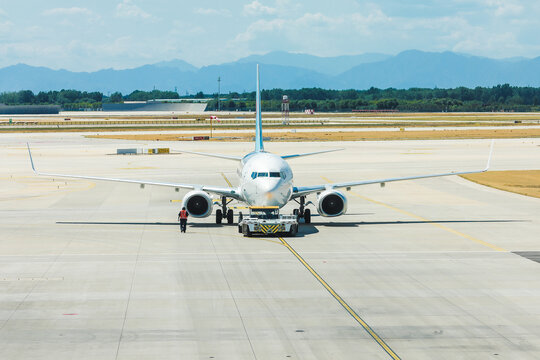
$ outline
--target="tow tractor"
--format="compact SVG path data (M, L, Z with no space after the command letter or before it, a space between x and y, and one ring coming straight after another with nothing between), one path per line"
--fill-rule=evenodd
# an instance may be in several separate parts
M295 236L298 231L298 221L296 215L280 215L278 206L271 206L257 207L253 206L249 208L249 215L244 217L240 212L239 216L238 231L248 237L261 234L263 235L276 234L291 236Z

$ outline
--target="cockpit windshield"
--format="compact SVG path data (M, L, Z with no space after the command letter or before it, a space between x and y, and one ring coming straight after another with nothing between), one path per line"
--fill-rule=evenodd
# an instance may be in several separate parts
M253 179L255 179L259 177L265 177L280 178L285 178L284 173L278 172L252 172L251 177Z

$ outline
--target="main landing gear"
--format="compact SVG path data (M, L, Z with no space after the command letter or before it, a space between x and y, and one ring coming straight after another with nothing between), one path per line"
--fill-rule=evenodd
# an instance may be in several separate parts
M311 213L310 209L306 208L305 201L305 196L301 196L298 201L294 200L300 205L299 209L295 209L293 210L293 214L297 216L297 217L299 221L302 217L304 220L305 224L310 224L311 222Z
M227 205L233 200L227 201L227 197L223 196L222 195L221 202L221 209L216 210L216 224L221 224L223 219L226 219L228 224L233 224L234 220L234 213L232 209L227 209Z

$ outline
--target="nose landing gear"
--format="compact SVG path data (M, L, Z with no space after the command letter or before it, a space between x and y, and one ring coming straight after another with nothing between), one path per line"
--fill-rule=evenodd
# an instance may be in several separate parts
M227 209L227 205L234 200L227 201L227 198L224 196L222 196L221 201L221 209L216 210L216 224L221 224L223 219L226 219L228 224L233 224L234 220L234 213L232 209Z
M295 209L293 210L293 214L297 216L298 220L302 218L304 219L305 224L307 224L311 223L311 210L306 208L305 200L305 196L301 196L297 202L300 205L299 209Z

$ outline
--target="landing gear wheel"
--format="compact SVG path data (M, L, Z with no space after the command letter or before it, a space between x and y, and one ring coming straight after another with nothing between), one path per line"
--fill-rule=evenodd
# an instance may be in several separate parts
M238 225L238 233L242 233L242 226L240 225Z
M232 209L229 209L227 212L227 223L229 224L233 224L234 220L234 213Z
M245 237L249 237L251 236L251 232L248 225L246 224L245 223L242 227L242 232Z
M238 223L239 223L243 220L243 216L242 212L239 212L238 219Z
M310 209L305 209L304 214L305 225L306 224L310 224L311 222L311 214Z
M223 210L220 209L216 210L216 224L220 224L222 223L223 215L222 211Z
M297 234L298 230L298 225L292 225L290 229L289 234L290 237L294 237Z
M299 212L299 209L293 209L293 215L294 215L298 216Z

